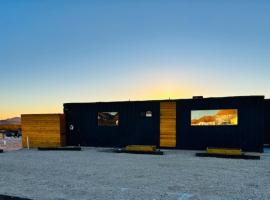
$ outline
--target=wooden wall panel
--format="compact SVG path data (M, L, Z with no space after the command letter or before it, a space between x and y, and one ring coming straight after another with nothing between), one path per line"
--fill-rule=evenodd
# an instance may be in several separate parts
M176 147L176 102L161 102L160 105L160 147Z
M65 144L64 114L28 114L26 115L22 115L21 117L22 135L22 143L23 147L27 147L27 138L28 136L29 146L30 148L43 147L55 147L64 146Z

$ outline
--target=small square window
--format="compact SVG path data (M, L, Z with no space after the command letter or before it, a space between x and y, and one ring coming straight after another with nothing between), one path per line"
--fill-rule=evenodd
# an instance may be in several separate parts
M140 116L144 118L146 117L147 118L151 118L152 116L152 111L144 111L140 113Z
M148 117L152 117L152 111L146 111L145 116Z

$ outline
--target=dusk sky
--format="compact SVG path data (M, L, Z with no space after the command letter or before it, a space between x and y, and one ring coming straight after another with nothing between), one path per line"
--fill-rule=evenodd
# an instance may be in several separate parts
M83 102L154 99L185 98L200 95L207 97L251 95L263 95L270 98L270 0L236 0L203 0L100 0L74 1L48 0L44 1L32 0L1 0L0 5L0 62L1 78L0 119L17 116L23 113L61 113L63 104L69 102Z

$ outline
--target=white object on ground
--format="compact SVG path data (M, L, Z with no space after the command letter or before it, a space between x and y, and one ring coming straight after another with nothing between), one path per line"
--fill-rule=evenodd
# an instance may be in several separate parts
M29 151L29 139L27 135L27 147Z

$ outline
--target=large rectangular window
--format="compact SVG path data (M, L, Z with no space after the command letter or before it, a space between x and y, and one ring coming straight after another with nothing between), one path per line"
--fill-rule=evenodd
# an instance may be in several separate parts
M191 125L194 126L225 126L223 125L233 126L238 125L238 110L236 109L220 109L218 110L195 110L191 111Z
M119 126L119 113L117 112L98 112L98 126Z

